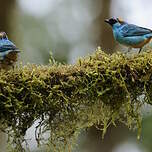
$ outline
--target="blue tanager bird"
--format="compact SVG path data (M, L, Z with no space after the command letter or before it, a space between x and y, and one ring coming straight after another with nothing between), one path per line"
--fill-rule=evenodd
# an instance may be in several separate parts
M115 40L119 42L121 44L128 46L128 51L129 51L133 48L139 48L139 53L140 53L144 45L146 45L151 40L152 36L152 30L147 28L142 27L132 24L126 23L128 22L123 21L118 18L117 19L113 18L109 18L111 19L107 19L104 21L112 26L113 33Z
M17 61L18 53L20 52L13 42L10 41L7 36L5 32L0 32L0 69L9 69L9 68L14 66L15 62Z

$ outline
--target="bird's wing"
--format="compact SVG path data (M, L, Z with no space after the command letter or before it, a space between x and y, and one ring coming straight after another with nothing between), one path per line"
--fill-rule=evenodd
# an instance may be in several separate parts
M2 45L4 46L0 46L0 52L4 52L10 50L14 51L17 50L16 46L12 45Z
M15 51L13 50L17 50L16 46L10 41L8 40L2 40L4 39L0 40L0 52L4 52L10 50Z
M124 37L138 36L142 36L143 35L152 33L152 30L145 28L141 27L131 24L126 24L121 28L121 32Z

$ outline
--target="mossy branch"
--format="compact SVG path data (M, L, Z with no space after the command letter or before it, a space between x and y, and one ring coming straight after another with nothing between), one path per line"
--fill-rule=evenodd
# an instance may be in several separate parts
M93 125L102 130L104 135L108 126L111 124L116 125L117 122L123 122L130 128L137 127L140 135L141 125L141 119L140 108L145 103L152 104L152 52L144 52L138 55L125 55L121 53L114 53L113 55L109 55L103 52L99 48L94 54L86 58L79 60L77 64L73 65L61 65L43 66L29 65L5 72L4 70L0 74L0 115L1 129L11 134L13 138L13 143L16 143L16 147L19 151L23 150L21 144L24 140L25 133L32 125L36 120L40 120L36 128L35 135L38 144L43 143L42 134L49 131L50 135L49 140L49 150L56 151L70 151L70 146L75 142L72 142L82 129L85 129Z

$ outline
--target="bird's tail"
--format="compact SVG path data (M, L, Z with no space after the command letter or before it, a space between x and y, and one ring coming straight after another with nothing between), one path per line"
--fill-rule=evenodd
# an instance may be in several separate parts
M17 47L15 51L14 49L14 52L19 53L21 52Z

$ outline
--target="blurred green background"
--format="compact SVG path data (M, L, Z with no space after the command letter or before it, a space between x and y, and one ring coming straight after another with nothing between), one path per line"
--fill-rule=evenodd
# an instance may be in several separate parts
M21 50L20 61L25 64L29 63L42 64L48 64L50 51L52 51L55 58L58 62L73 64L76 62L77 58L90 54L99 46L108 53L112 53L118 50L126 50L126 48L119 45L114 41L110 27L104 23L104 18L115 17L119 17L129 22L150 28L152 28L151 14L152 14L151 6L152 2L151 0L133 0L135 1L122 0L58 0L0 0L0 31L6 31L9 37ZM126 127L121 124L116 128L112 126L109 129L103 141L101 138L101 132L96 130L95 128L91 128L86 132L82 132L78 141L78 147L73 151L78 152L152 152L152 132L151 134L152 123L151 108L146 105L143 108L143 126L141 139L138 141L136 137L136 132L129 131ZM33 151L37 151L33 133L34 125L27 133L27 138L31 139L29 143L30 147Z

